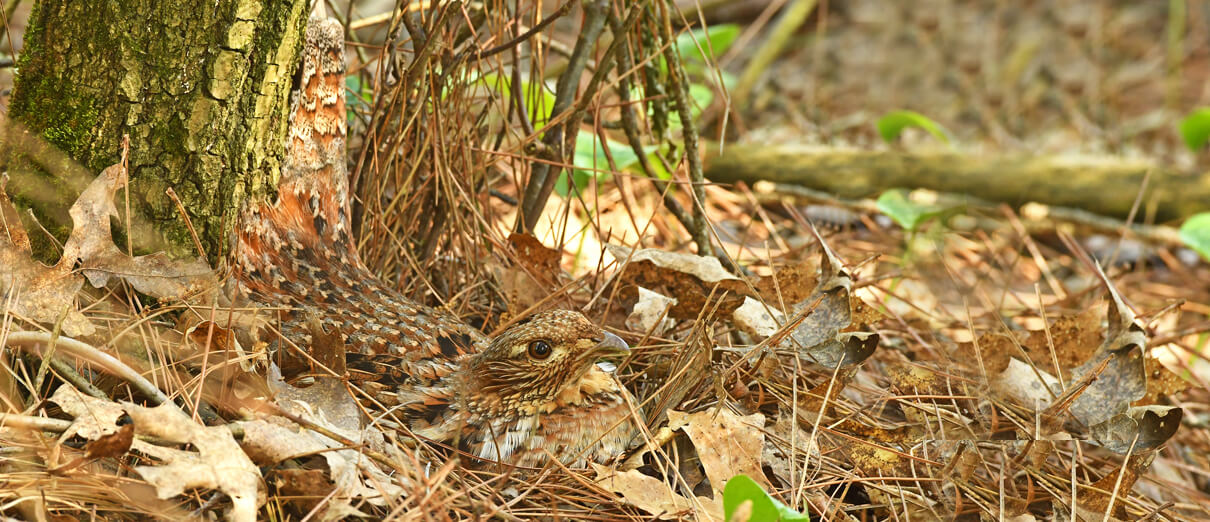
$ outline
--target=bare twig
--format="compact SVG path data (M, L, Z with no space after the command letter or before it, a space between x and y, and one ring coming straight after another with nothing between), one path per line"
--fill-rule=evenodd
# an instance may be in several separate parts
M0 427L11 428L18 428L40 430L60 433L65 431L71 426L72 422L67 420L11 413L0 413Z
M573 106L578 85L591 51L595 46L604 27L609 8L609 2L604 0L592 0L583 3L584 22L567 67L557 82L555 101L551 110L550 122L544 130L543 144L550 149L553 157L533 162L530 178L526 185L515 229L522 231L532 231L536 225L547 200L562 169L558 167L553 174L551 160L563 162L566 156L564 148L565 135L573 139L578 129L576 121L566 117Z
M671 94L681 123L685 157L688 168L688 174L693 202L694 231L701 231L701 239L695 234L695 240L704 241L697 245L699 255L714 255L705 232L708 226L705 215L705 186L704 169L700 152L699 136L691 109L688 79L676 47L668 45L663 47L663 55L668 65L670 82L672 89ZM664 37L669 42L673 41L671 18L669 12L677 7L670 2L660 5L661 24Z
M88 344L70 337L60 336L56 339L49 332L17 331L8 334L7 344L20 347L45 358L50 351L45 347L54 341L56 352L66 353L85 360L110 373L126 381L157 405L169 401L169 397L159 390L156 386L126 364Z
M566 15L570 10L572 2L568 1L563 4L553 13L526 31L507 42L496 46L484 51L477 53L475 57L480 60L487 58L504 51L514 49L522 43L535 35L560 18Z
M673 195L668 184L659 178L644 150L634 106L630 102L631 81L629 75L621 75L616 91L620 99L621 126L633 151L644 173L661 195L664 205L692 236L699 252L706 252L709 245L709 239L706 231ZM610 15L611 29L617 39L624 39L626 31L620 19L615 15ZM628 71L634 68L629 53L621 53L618 58L619 62L618 71Z

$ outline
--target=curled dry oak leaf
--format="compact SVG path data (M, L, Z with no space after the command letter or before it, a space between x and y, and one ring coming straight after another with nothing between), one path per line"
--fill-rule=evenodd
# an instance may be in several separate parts
M860 300L852 294L853 277L841 259L816 232L816 236L821 246L820 273L812 280L806 278L804 265L790 266L757 284L764 296L777 296L779 302L795 296L798 300L792 301L786 314L750 299L737 309L734 317L738 326L751 333L771 339L777 348L796 353L806 361L829 368L854 365L867 359L877 347L879 338L875 333L844 331L853 327L854 310L862 307ZM868 311L862 310L862 319L870 319Z
M215 284L214 274L203 259L176 261L161 253L132 257L122 253L112 241L110 217L118 215L113 199L116 190L127 184L127 174L120 163L105 169L81 194L70 209L74 227L66 243L60 260L51 268L31 259L29 239L0 183L0 264L0 292L12 296L11 312L39 322L54 323L63 316L62 331L70 336L86 336L95 333L95 326L73 306L83 282L80 272L96 287L104 286L114 276L126 280L138 291L156 298L176 299L197 295Z
M231 498L234 507L228 516L231 521L255 521L257 509L265 502L265 488L259 470L242 450L226 426L203 426L193 420L174 404L168 402L152 408L126 403L124 407L133 420L137 433L154 437L174 443L191 445L196 451L182 450L138 442L134 449L161 461L160 465L134 467L136 472L155 487L158 498L165 499L177 496L192 488L219 489Z
M663 480L643 474L638 469L622 472L594 464L597 484L622 496L623 501L654 515L670 515L691 510L704 519L723 520L722 489L728 480L738 474L747 474L768 490L762 467L762 456L764 448L763 415L758 413L743 417L725 409L705 411L691 414L674 411L668 412L669 428L682 430L690 437L713 491L713 499L700 496L692 498L685 497Z
M633 250L624 246L606 245L610 253L619 263L627 263L614 281L619 287L619 298L628 303L637 303L639 287L676 299L676 303L669 309L668 316L674 320L697 319L711 298L710 307L718 306L718 313L724 315L730 314L743 303L743 296L751 294L748 286L744 281L725 270L717 258L649 249Z
M1096 441L1102 446L1119 454L1138 453L1158 447L1172 437L1180 426L1184 411L1180 407L1164 406L1130 407L1126 412L1092 427L1091 432Z
M84 274L95 287L102 287L114 276L124 279L138 291L156 298L180 298L196 295L213 285L215 278L207 263L201 258L190 260L172 260L163 252L133 257L122 253L113 242L109 218L119 216L113 201L114 193L128 183L127 173L120 163L105 169L84 191L70 209L74 228L64 247L63 260L78 260Z
M638 300L626 320L627 327L643 332L648 332L657 336L662 335L675 326L675 322L668 317L669 310L677 304L677 300L638 286Z
M623 501L651 514L668 516L690 512L696 513L701 519L723 521L723 515L721 496L713 499L698 496L691 499L678 494L674 488L660 479L646 475L637 470L621 472L595 463L590 463L596 474L596 481L598 485L608 490L621 495Z
M1082 380L1107 360L1107 366L1071 405L1070 410L1075 417L1087 426L1094 426L1126 412L1130 404L1144 397L1147 377L1143 350L1147 347L1148 338L1142 325L1097 264L1098 274L1107 288L1107 315L1108 331L1104 342L1088 361L1072 370L1073 377Z
M265 493L259 470L241 449L226 426L206 427L197 423L169 401L152 409L125 402L121 404L85 395L69 385L61 385L50 399L75 418L67 435L75 434L94 441L121 435L124 428L118 425L119 418L129 413L136 433L174 443L191 445L196 452L154 445L140 440L132 440L129 448L160 461L160 465L138 466L134 470L155 488L160 499L172 498L191 488L218 489L230 496L234 506L228 517L233 521L255 521L257 509L265 502ZM96 450L114 451L114 445L123 441L119 438Z
M69 438L77 435L91 441L115 433L119 430L118 421L126 412L122 406L114 402L85 395L73 386L65 384L58 387L52 395L49 400L58 405L63 412L73 417L72 424L64 434L63 438Z
M721 495L725 483L732 477L739 474L747 475L767 490L769 486L762 469L762 457L764 445L764 416L759 413L741 417L726 409L720 409L687 414L674 411L669 412L669 427L675 429L679 428L690 437L717 498Z
M1112 284L1097 265L1097 272L1107 289L1107 331L1104 339L1082 364L1071 369L1065 390L1059 379L1042 368L1050 366L1036 347L1028 349L1035 366L1012 357L992 381L993 390L1037 411L1052 413L1065 407L1080 424L1088 428L1093 440L1109 450L1119 453L1147 451L1161 445L1174 435L1183 413L1179 407L1157 406L1130 407L1147 396L1150 389L1148 375L1156 373L1154 366L1149 372L1143 350L1149 344L1145 330ZM1055 355L1061 362L1070 360L1074 354L1089 351L1090 339L1085 325L1090 314L1083 313L1073 318L1061 318L1054 323L1064 327L1053 330Z
M1071 404L1069 410L1075 418L1086 426L1093 427L1126 413L1130 404L1146 396L1147 376L1143 353L1148 341L1144 328L1098 265L1094 265L1107 290L1107 316L1108 330L1105 340L1088 361L1072 370L1072 377L1081 381L1096 377Z
M75 308L76 295L83 285L83 277L72 270L73 260L65 256L54 266L49 267L32 259L29 239L5 190L6 177L0 180L0 297L8 306L8 312L39 322L54 323L63 316L61 328L64 333L70 336L86 336L95 333L95 326Z
M364 499L374 505L386 505L387 498L400 496L403 490L399 483L404 478L388 476L369 459L338 441L318 433L301 429L284 418L271 416L244 423L243 447L261 464L268 465L304 455L322 454L330 471L330 478L336 490L327 510L348 511L350 499ZM316 377L314 384L306 388L297 388L282 381L280 372L275 365L270 365L269 386L275 395L275 403L283 409L334 432L356 443L387 447L383 434L374 427L362 428L360 408L340 378Z

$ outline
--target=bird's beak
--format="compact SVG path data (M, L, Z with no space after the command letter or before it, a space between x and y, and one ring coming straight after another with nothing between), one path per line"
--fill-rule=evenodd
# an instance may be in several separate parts
M618 336L609 332L603 332L603 339L596 347L595 352L600 355L625 355L629 353L630 348L626 342Z

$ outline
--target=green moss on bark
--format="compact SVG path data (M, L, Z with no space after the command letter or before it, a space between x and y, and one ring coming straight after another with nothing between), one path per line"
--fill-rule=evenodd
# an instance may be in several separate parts
M179 195L213 262L223 249L244 198L265 196L280 165L291 78L305 22L306 1L272 2L245 0L108 0L103 7L90 2L51 0L38 3L32 15L9 114L93 173L117 161L123 133L131 137L131 207L154 226L177 254L194 252L188 229L164 191L170 187ZM78 190L79 179L55 184L29 182L10 187L21 200L37 210L57 236L70 225L63 208L51 208L73 200L74 193L48 199L20 193L24 190L42 190L48 186ZM62 180L68 173L44 170L29 176ZM142 237L137 243L150 249L164 246ZM16 162L11 154L4 155L10 166Z

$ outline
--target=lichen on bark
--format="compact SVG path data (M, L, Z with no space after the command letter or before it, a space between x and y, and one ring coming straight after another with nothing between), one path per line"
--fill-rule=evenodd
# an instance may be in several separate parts
M75 160L93 175L118 160L123 133L130 135L131 210L152 225L166 244L140 236L135 246L168 249L179 254L196 253L184 221L164 190L171 187L180 198L212 262L224 251L241 202L247 197L267 197L280 165L291 81L307 13L307 1L267 2L256 0L110 0L99 2L52 0L37 3L27 34L10 109L12 118ZM6 147L2 158L12 177L15 200L29 205L51 232L64 238L70 226L65 211L81 182L66 172L55 172L20 147ZM51 196L33 193L50 187L70 193Z

